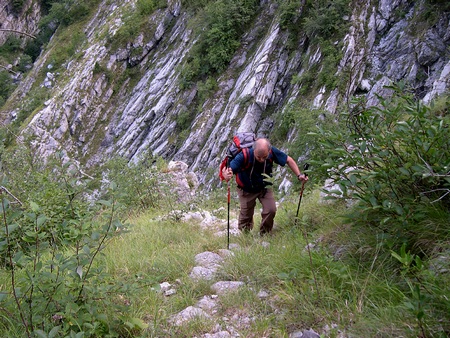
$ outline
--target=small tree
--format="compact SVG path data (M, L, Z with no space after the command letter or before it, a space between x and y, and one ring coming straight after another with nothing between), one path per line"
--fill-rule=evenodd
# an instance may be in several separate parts
M424 105L405 93L405 87L393 86L395 94L391 101L381 98L381 107L365 107L360 100L349 113L342 114L340 118L346 124L346 128L338 130L320 130L316 135L320 137L322 153L328 154L324 162L316 162L322 169L326 169L328 173L340 187L340 191L327 192L358 200L358 212L354 214L358 222L373 226L398 244L405 243L410 247L422 252L427 250L427 245L436 241L448 238L448 211L450 207L450 143L449 134L450 117L445 109L436 111L433 107Z

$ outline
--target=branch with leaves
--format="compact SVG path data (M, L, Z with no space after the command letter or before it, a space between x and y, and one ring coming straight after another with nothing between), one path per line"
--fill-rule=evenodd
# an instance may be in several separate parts
M10 32L18 34L27 36L34 39L37 37L33 35L26 32L21 31L13 29L1 28L0 27L0 31Z
M0 32L10 32L29 37L33 39L37 38L36 37L35 35L29 34L29 33L13 29L4 28L0 28ZM0 64L0 67L15 75L19 74L18 73L12 70L7 67Z

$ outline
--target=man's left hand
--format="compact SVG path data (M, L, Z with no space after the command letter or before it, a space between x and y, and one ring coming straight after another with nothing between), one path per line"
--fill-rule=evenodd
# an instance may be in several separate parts
M307 179L309 179L307 175L303 174L300 174L297 176L299 180L305 182L309 180Z

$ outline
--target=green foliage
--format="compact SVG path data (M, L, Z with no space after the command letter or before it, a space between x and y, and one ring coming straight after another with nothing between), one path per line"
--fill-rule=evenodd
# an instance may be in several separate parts
M203 82L199 82L198 85L197 89L198 93L197 92L199 102L203 102L211 96L218 88L217 82L215 78L211 77L209 77Z
M432 108L415 101L405 93L405 87L392 87L396 94L395 100L389 102L381 98L381 107L364 107L361 102L355 105L349 113L340 115L342 119L346 119L346 129L319 130L318 136L321 140L322 154L328 154L325 160L315 162L322 170L326 170L340 187L343 196L359 199L359 210L354 214L355 222L367 222L391 239L391 245L405 242L416 250L423 252L429 252L435 240L449 237L448 229L445 225L445 212L450 206L448 197L450 186L449 170L450 146L448 135L450 120L446 111L436 113ZM433 231L422 231L426 222L433 224ZM334 190L329 193L340 193Z
M115 181L119 188L124 194L118 197L118 201L122 204L127 206L128 212L146 210L150 208L157 208L162 206L163 202L163 196L168 191L167 186L168 182L163 178L164 162L161 158L154 158L150 155L137 162L131 162L121 157L117 157L113 158L107 162L103 169L103 173L108 181Z
M280 26L290 32L290 40L289 44L294 48L298 45L293 43L302 36L306 36L311 45L320 47L321 57L320 62L308 65L301 76L293 78L293 83L301 84L300 95L306 95L310 92L312 88L319 88L325 86L327 90L331 90L337 87L339 83L344 83L345 81L339 81L335 76L336 70L342 55L342 46L333 42L342 39L343 35L347 32L349 21L344 18L350 16L351 10L348 0L331 1L320 1L283 1L280 5Z
M52 3L52 7L50 8L48 16L50 16L45 20L53 21L64 26L68 26L74 23L82 20L89 15L90 11L92 7L92 2L87 0L61 0Z
M302 1L298 0L294 0L290 1L280 1L280 7L279 5L280 15L280 26L282 29L286 29L291 31L298 32L299 30L298 20L303 9L302 6Z
M348 0L340 0L331 2L323 0L315 1L308 0L306 13L302 17L302 26L304 31L309 38L312 39L319 37L325 40L331 38L335 38L337 34L339 35L343 34L345 26L344 16L350 15L351 11Z
M42 46L49 42L57 27L58 27L55 21L51 16L47 15L48 16L43 17L39 23L39 32L35 38L28 41L24 49L24 53L30 56L33 62L37 59L40 54Z
M13 35L9 37L5 44L0 47L0 58L4 58L10 62L19 59L19 65L12 70L25 73L41 53L42 46L49 42L51 38L59 26L68 26L78 22L84 19L91 13L93 6L97 1L60 0L51 2L41 1L44 8L44 12L48 8L48 14L43 16L39 24L39 32L35 39L28 39L24 48L22 48L20 39ZM73 56L79 46L84 40L85 37L81 29L75 28L62 35L61 40L51 57L51 61L57 67L61 66L66 61ZM0 97L0 107L4 104L9 97L11 86L2 86ZM22 114L20 115L28 116L28 114ZM16 0L17 4L22 3Z
M158 2L154 0L138 0L136 4L138 11L140 15L145 16L152 14L158 7Z
M62 31L58 38L58 42L55 47L50 57L49 63L53 65L53 70L60 68L72 58L73 58L81 44L85 41L86 37L84 33L77 29L75 32L70 30L66 30ZM76 27L72 27L75 29Z
M318 40L328 40L332 38L337 38L346 32L347 23L343 17L351 15L351 9L348 0L340 0L331 2L323 0L315 1L310 1L293 0L291 1L280 1L280 24L281 28L290 31L293 37L297 37L303 33L313 42Z
M317 77L317 86L320 87L325 86L327 90L332 90L336 88L339 84L346 85L346 81L341 77L344 75L340 75L340 78L337 78L336 74L341 59L343 54L342 53L343 48L340 44L336 44L336 45L329 41L324 41L322 40L320 44L321 46L321 51L323 55L322 66L321 70Z
M179 113L176 118L177 128L181 131L185 130L189 128L193 120L194 114L193 114L188 111L183 111Z
M24 336L117 336L117 332L131 332L132 328L141 330L146 327L137 320L130 317L118 297L125 292L130 292L131 285L118 280L111 284L111 278L97 261L106 244L115 236L124 232L124 226L119 218L121 207L117 200L122 193L113 182L108 187L108 200L87 201L91 179L78 170L74 163L65 161L62 154L44 166L31 152L21 151L9 157L7 153L2 153L2 171L5 178L2 183L2 198L1 211L4 226L0 230L0 251L4 273L10 275L9 283L3 291L0 301L4 310L18 315L10 319L11 327L21 327Z
M27 55L28 54L23 54L20 58L18 67L18 71L22 73L26 73L32 66L33 62L31 56Z
M45 30L41 30L35 39L28 41L24 49L24 53L30 56L33 62L37 59L40 54L41 50L43 44L49 41L50 38L53 33L53 31L49 29ZM50 36L46 36L45 32L52 32L50 33L46 33Z
M36 87L31 90L28 95L26 99L22 102L17 116L10 125L0 128L0 138L2 143L6 146L14 144L16 138L21 125L37 108L42 107L43 103L48 99L48 89L44 87Z
M284 111L276 117L274 127L270 135L270 138L274 144L278 144L290 148L289 155L295 159L305 156L309 158L309 154L313 153L316 158L322 157L321 150L320 141L314 136L310 134L317 130L317 126L327 129L333 127L332 118L327 112L318 110L301 107L297 102L293 102L290 106L286 107ZM286 145L286 140L289 140L289 135L292 131L298 136L290 143ZM324 177L316 173L311 181L318 182Z
M7 71L0 71L0 107L1 107L9 96L13 89L13 82L11 78L11 77Z
M305 96L314 91L313 89L317 90L323 86L328 90L332 90L347 83L342 78L338 79L336 74L342 54L342 49L339 43L335 45L328 41L320 40L320 49L322 54L321 59L319 62L309 65L300 76L294 76L291 83L300 85L300 95Z
M113 49L123 47L128 43L132 41L141 33L150 34L154 31L155 27L152 27L148 17L150 15L158 9L167 7L167 1L161 0L140 0L136 3L136 7L128 7L124 12L122 19L123 23L114 36L110 38L110 43Z
M116 33L111 39L111 44L113 48L117 48L124 45L128 42L132 41L141 31L142 19L138 21L139 15L137 12L127 12L124 16L123 20L123 24Z
M20 48L21 41L16 36L10 35L5 42L5 43L0 46L0 57L3 57L8 59L11 60L11 56L16 54L21 51L21 46Z
M50 11L51 5L55 2L57 1L53 0L39 0L39 2L44 13L48 14L49 9Z
M16 13L20 13L20 12L22 9L24 4L24 0L11 0L12 8L13 6L13 11Z
M93 1L83 0L79 1L75 0L60 0L56 1L41 1L41 5L43 9L47 14L43 16L39 23L39 32L35 39L29 40L24 50L25 54L29 55L34 62L39 55L43 46L50 41L50 39L60 25L65 27L84 20L93 10L98 2L97 0ZM71 33L79 37L83 34L77 30L72 30Z
M191 9L195 11L200 10L205 7L208 6L206 5L212 1L210 0L182 0L182 6L186 8Z
M186 64L182 70L182 84L187 87L202 79L221 72L227 67L229 62L240 45L239 40L245 28L253 19L257 13L257 3L253 0L240 1L232 0L218 0L208 3L199 15L199 19L196 25L195 34L198 35L198 40L189 53Z
M441 13L450 12L450 5L448 1L442 0L426 0L421 3L417 10L412 18L413 25L411 27L410 34L422 38L424 32L432 27L437 24Z
M409 251L406 251L406 244L403 244L399 252L391 251L391 255L401 263L401 275L406 283L407 289L405 300L405 307L412 312L417 322L418 330L423 337L432 336L432 332L428 329L435 326L435 318L443 315L439 312L447 313L450 309L450 303L447 301L443 301L445 292L445 286L439 284L435 274L431 272L429 268L423 260L417 255L413 254Z

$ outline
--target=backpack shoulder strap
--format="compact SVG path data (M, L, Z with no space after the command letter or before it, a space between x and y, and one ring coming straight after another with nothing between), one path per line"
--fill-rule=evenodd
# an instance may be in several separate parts
M249 148L243 148L242 151L244 159L244 169L246 169L250 167L251 163L251 154Z
M270 149L269 154L268 160L271 164L273 161L273 153L272 149Z

